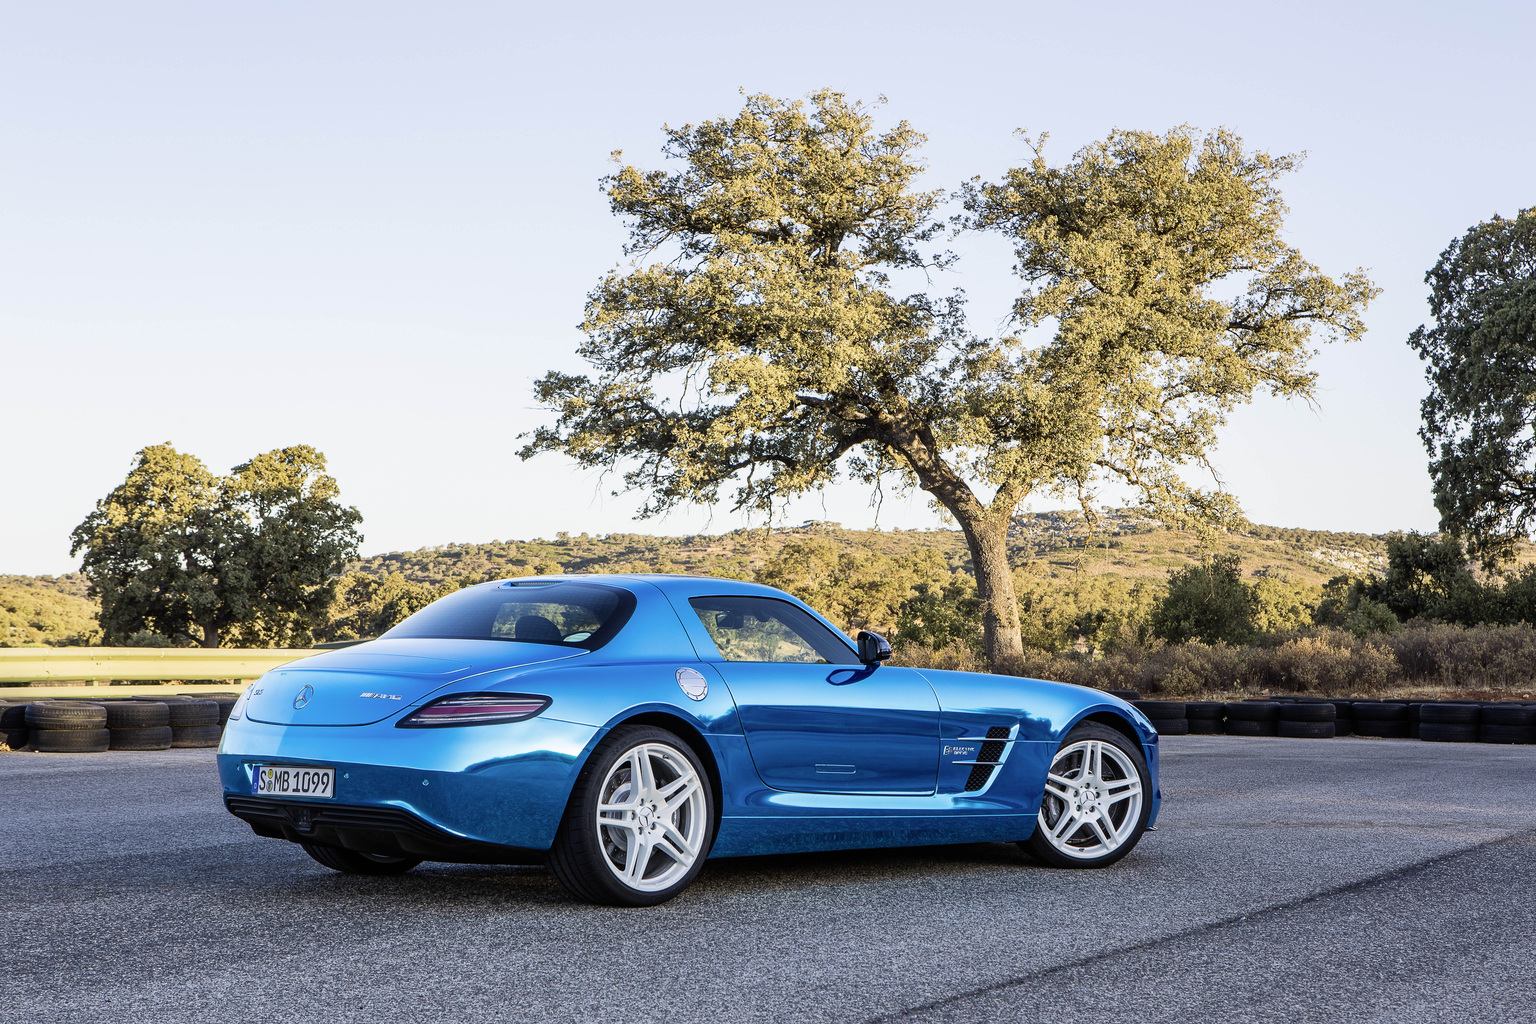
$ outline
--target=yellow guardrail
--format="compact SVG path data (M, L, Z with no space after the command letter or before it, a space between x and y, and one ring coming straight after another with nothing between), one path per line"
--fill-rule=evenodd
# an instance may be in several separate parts
M139 682L210 679L231 680L251 680L278 666L322 652L312 649L199 649L82 647L78 648L0 648L0 687L40 683L58 683L127 680Z

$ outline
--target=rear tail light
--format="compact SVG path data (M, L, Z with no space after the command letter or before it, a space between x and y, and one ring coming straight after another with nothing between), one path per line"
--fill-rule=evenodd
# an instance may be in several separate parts
M457 694L434 701L416 710L397 723L398 728L420 728L498 724L521 721L536 716L552 704L548 697L534 695L493 693Z

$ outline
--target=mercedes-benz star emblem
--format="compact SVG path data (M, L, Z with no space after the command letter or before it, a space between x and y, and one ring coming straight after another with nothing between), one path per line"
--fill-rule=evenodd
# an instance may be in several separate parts
M315 693L313 686L309 685L305 685L298 693L293 702L294 709L301 709L307 705Z

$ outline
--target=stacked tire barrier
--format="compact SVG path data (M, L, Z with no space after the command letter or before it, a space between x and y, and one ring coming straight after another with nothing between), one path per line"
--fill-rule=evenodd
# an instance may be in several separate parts
M1384 738L1417 738L1425 741L1536 744L1536 702L1482 702L1462 700L1368 700L1297 697L1253 698L1237 702L1140 700L1133 696L1126 698L1146 715L1160 735L1213 734L1307 738L1328 738L1351 735Z
M217 747L238 693L216 693L145 697L63 698L0 702L0 739L9 749L53 753L92 753L112 750L135 751Z

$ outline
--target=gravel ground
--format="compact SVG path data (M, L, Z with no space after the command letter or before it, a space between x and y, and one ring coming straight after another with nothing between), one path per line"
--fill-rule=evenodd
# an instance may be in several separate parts
M619 910L574 904L541 869L424 865L402 878L352 878L327 871L290 844L258 838L222 810L210 750L88 755L0 754L0 970L8 1009L30 1021L710 1021L1338 1021L1530 1021L1536 986L1536 748L1361 739L1305 740L1186 737L1164 739L1163 820L1128 860L1103 872L1044 869L1007 844L713 861L685 895L659 909Z

